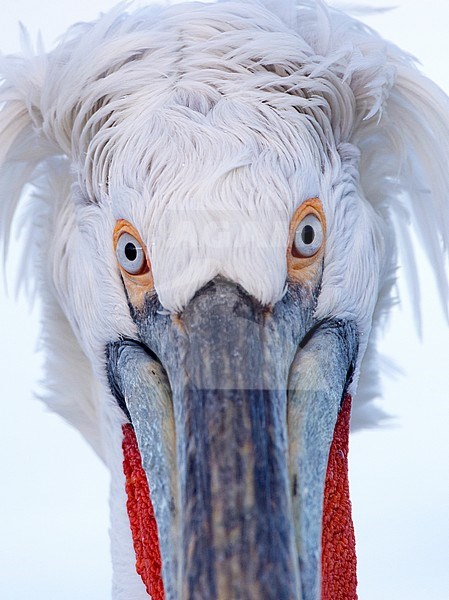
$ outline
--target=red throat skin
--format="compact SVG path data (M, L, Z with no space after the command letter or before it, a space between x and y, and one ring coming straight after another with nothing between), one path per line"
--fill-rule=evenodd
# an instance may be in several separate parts
M140 575L148 593L153 600L164 600L164 591L162 577L162 564L159 546L157 525L151 500L149 488L145 472L142 466L141 457L134 431L131 425L123 425L123 440L122 445L124 457L123 467L125 476L127 497L127 507L136 558L136 571Z
M346 396L339 414L329 455L325 487L323 514L322 547L321 600L357 600L357 586L355 540L349 491L348 470L348 455L349 427L351 408L351 396ZM124 425L123 430L123 448L124 458L123 467L126 481L127 507L136 558L136 571L140 575L148 593L153 600L164 600L164 591L161 570L162 566L159 546L157 526L146 475L143 468L135 434L131 425Z
M352 510L349 493L348 466L349 431L351 408L351 396L347 395L344 400L338 417L330 450L325 485L322 534L322 559L321 600L357 600L357 584L355 538L352 516Z

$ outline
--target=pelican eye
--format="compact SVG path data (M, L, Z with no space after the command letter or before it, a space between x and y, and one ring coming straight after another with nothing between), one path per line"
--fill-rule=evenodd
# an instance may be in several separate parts
M117 241L116 248L116 253L117 259L121 267L128 273L132 275L136 275L143 274L147 269L147 259L141 242L129 233L125 232L120 235Z
M321 222L315 214L309 213L300 222L296 230L293 242L292 251L293 255L300 258L302 257L306 258L314 256L322 246L324 235L323 227Z

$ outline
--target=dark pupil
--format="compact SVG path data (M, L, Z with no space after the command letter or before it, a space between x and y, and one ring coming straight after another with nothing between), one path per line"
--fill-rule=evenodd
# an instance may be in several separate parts
M315 237L315 233L314 228L310 225L305 225L301 233L302 240L304 244L309 245L314 241Z
M125 255L128 260L132 262L136 260L137 256L137 250L136 246L132 243L128 242L125 247Z

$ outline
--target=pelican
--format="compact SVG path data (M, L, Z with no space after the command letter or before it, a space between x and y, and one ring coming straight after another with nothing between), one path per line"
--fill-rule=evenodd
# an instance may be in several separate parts
M150 7L127 13L123 5L91 23L74 26L55 50L2 58L0 101L0 224L6 247L12 220L32 189L28 212L27 270L43 300L47 371L53 385L48 404L78 428L111 471L113 594L114 599L235 599L356 600L356 562L347 469L349 417L354 399L354 419L369 415L369 394L362 387L374 367L376 332L390 301L400 239L408 240L407 212L430 255L444 293L446 284L442 247L448 243L449 100L417 70L411 58L345 13L311 1L225 2Z

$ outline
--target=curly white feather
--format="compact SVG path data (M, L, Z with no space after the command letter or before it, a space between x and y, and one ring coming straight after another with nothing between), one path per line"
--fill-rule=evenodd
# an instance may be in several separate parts
M361 327L363 357L373 324L388 305L397 262L397 239L409 240L408 219L412 221L431 260L446 306L447 282L442 245L447 248L449 232L449 103L446 96L417 70L412 58L348 15L311 0L199 3L167 7L153 6L127 14L122 5L93 23L74 26L53 52L0 58L3 81L0 93L0 226L6 247L14 215L31 188L40 190L27 205L28 233L37 243L26 251L29 276L35 278L45 301L45 328L54 323L45 340L50 362L48 372L59 373L60 383L52 383L51 405L82 430L96 448L100 448L94 378L103 377L103 352L105 341L135 333L114 261L111 234L116 218L127 218L137 225L150 249L156 285L162 303L169 311L179 311L198 289L218 272L235 280L263 302L272 304L282 296L286 274L285 249L289 219L298 205L309 196L321 196L329 226L324 279L318 306L319 316L353 317ZM373 396L373 375L362 379L361 397ZM61 360L77 365L82 358L84 374L75 365L61 371ZM408 270L413 275L413 255L407 256ZM365 372L375 373L371 361Z

